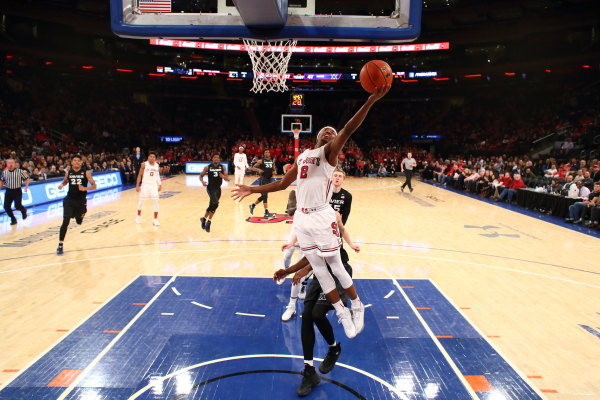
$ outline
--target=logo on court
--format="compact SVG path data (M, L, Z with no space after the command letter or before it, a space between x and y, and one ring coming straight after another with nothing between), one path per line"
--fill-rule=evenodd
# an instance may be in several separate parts
M264 217L248 217L245 221L252 223L277 223L285 221L285 223L289 224L293 223L293 217L290 216L286 214L275 214L275 216L270 218Z
M479 233L480 236L495 238L500 236L516 238L520 238L520 234L505 234L499 233L494 230L498 229L502 229L500 227L491 225L479 226L468 225L464 225L464 228L473 229L481 229L485 231L487 233Z
M159 198L161 199L173 197L173 196L182 192L178 191L164 191L159 193Z

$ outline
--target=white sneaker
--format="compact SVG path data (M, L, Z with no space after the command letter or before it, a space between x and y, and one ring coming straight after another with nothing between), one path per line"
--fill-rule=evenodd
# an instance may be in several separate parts
M352 307L351 311L352 313L352 317L353 323L356 329L356 333L357 335L363 331L364 327L364 310L365 310L364 306L361 301L360 306L356 307Z
M356 337L356 328L352 320L352 316L350 310L345 307L341 313L336 312L337 317L339 318L338 323L342 324L346 335L348 338L352 338Z
M153 225L156 226L160 226L160 225L157 219L154 219L153 221Z
M137 215L135 221L137 224L141 223L141 216Z
M290 320L296 312L296 308L295 304L288 304L285 311L282 316L282 321L284 321L286 322Z

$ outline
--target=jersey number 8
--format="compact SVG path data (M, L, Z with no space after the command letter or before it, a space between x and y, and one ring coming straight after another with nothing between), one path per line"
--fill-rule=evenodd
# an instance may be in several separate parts
M300 178L303 179L307 178L307 174L309 167L307 166L302 166L300 172Z

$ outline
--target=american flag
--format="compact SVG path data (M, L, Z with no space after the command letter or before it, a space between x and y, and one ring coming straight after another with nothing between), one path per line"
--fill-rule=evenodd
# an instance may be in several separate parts
M171 0L139 0L139 8L141 12L156 12L171 13Z

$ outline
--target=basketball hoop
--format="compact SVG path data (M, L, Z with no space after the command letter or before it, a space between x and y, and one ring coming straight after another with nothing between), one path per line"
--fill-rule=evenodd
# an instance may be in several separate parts
M286 83L287 69L289 61L297 43L295 39L275 41L265 41L250 39L243 39L245 45L252 62L253 70L253 86L250 90L255 93L261 93L264 91L284 92L288 90Z

